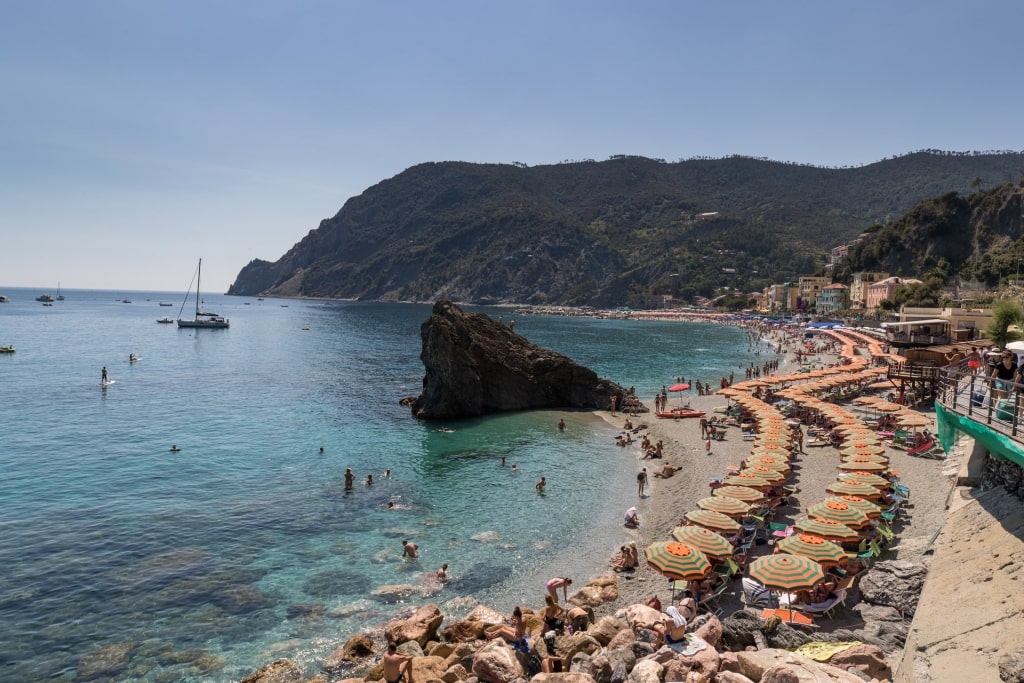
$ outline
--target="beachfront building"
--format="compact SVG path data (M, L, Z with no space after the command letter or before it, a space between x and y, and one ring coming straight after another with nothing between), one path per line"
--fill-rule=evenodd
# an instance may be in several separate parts
M814 305L819 292L826 286L831 284L831 278L827 277L811 276L801 276L798 281L799 297L798 308L803 311Z
M848 308L847 293L848 288L844 285L839 283L834 283L825 286L819 291L814 303L816 314L823 315L828 315Z
M854 273L848 295L851 309L861 309L865 307L866 286L890 278L890 274L886 272L865 272Z
M888 299L892 299L895 292L898 288L911 284L916 284L922 281L910 278L890 277L875 283L867 285L865 296L865 308L870 310L878 308L882 302Z

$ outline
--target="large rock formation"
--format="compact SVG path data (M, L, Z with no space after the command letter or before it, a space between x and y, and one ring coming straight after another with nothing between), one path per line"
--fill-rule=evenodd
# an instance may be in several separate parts
M538 347L514 332L513 328L479 313L466 313L450 301L435 302L431 316L421 327L422 347L421 359L426 369L422 393L412 404L412 411L418 418L445 419L477 416L498 412L533 409L577 408L584 409L608 409L610 395L618 396L618 406L624 406L626 392L621 386L598 377L594 372L555 352Z

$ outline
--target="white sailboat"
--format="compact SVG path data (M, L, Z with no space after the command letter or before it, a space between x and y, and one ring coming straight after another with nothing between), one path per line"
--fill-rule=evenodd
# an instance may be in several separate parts
M177 323L179 328L208 328L221 329L229 327L229 320L214 313L200 311L200 298L201 258L197 270L196 283L196 294L195 319L184 319L180 317L181 311L180 309ZM191 292L191 287L182 305L182 310L188 301L188 297Z

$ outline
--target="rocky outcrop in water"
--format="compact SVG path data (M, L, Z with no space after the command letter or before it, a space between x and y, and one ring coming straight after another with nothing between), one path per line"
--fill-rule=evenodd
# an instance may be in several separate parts
M421 358L426 370L422 394L411 403L414 416L427 419L447 419L521 410L571 408L594 410L608 408L610 395L615 395L619 406L625 406L626 390L562 355L535 345L514 331L514 323L504 324L480 313L467 313L448 300L435 303L431 316L421 327L422 347Z

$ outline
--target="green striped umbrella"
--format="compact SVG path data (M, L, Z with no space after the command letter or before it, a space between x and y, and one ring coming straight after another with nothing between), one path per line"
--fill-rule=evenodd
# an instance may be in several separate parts
M808 558L824 566L840 564L847 559L847 554L840 545L821 537L808 534L797 534L783 538L776 542L775 546L779 552Z
M751 510L751 505L737 499L726 497L718 497L711 496L698 500L696 504L698 508L736 517L745 515Z
M794 528L798 531L812 535L816 535L839 543L854 542L859 540L859 536L857 532L844 524L834 522L815 519L806 519L798 521L794 524Z
M828 497L824 501L835 500L846 502L853 506L865 512L869 517L876 518L881 516L882 508L878 505L862 498L850 495Z
M746 502L761 502L764 498L764 494L752 488L744 486L722 486L712 490L712 495L718 497L731 497Z
M652 544L645 549L645 556L649 565L657 571L670 579L683 580L691 580L703 578L709 574L712 568L710 563L705 554L683 543L675 542L657 542Z
M821 564L805 557L789 554L774 554L757 558L748 565L748 573L751 578L769 588L788 592L804 590L808 590L824 579L824 572Z
M836 495L851 495L871 500L880 498L882 494L877 488L866 484L854 484L850 482L834 482L826 487L826 492Z
M727 515L717 512L700 509L685 512L684 517L692 523L713 531L737 531L740 527L739 523ZM681 537L676 540L684 541Z
M838 475L837 480L847 482L857 482L866 484L877 487L881 489L886 488L891 486L891 482L879 475L866 471L854 471L850 472L843 472Z
M807 510L808 515L819 520L832 521L855 528L860 528L869 523L868 514L844 501L826 501L810 506Z
M675 528L672 533L673 539L686 544L710 556L723 557L730 556L733 551L733 547L723 536L708 529L698 526L684 526Z

